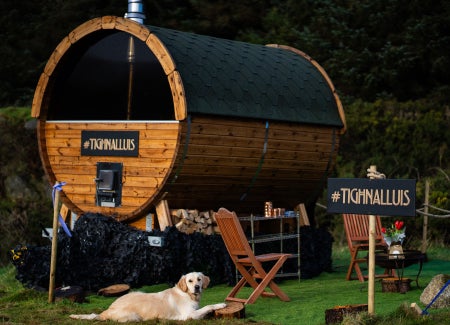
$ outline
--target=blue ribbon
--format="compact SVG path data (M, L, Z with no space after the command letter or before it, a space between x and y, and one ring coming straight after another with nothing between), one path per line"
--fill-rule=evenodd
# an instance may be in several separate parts
M67 183L65 182L61 182L56 184L53 186L52 196L53 206L55 206L55 195L56 191L61 191L63 186ZM66 234L70 237L72 237L72 235L70 231L62 217L58 212L58 218L59 222Z

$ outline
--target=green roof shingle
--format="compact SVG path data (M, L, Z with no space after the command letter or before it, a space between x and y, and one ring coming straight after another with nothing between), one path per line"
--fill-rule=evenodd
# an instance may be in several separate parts
M181 76L185 92L188 113L198 113L269 120L287 121L343 127L336 99L330 86L320 71L306 58L294 52L285 49L228 40L152 26L147 26L162 42L170 53Z

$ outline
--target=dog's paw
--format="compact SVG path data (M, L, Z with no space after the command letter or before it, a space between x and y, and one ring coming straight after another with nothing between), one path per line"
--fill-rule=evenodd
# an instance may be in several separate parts
M98 315L94 313L90 314L86 314L76 315L72 314L68 316L72 319L95 320L96 320Z
M213 306L215 310L220 309L222 309L226 307L228 305L225 303L220 303L213 305Z

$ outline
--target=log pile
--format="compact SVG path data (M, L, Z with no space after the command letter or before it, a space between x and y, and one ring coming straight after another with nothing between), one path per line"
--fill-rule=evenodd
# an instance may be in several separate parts
M197 210L193 210L179 209L177 210L172 210L171 214L173 222L179 231L187 234L191 234L195 232L199 232L207 235L211 235L218 232L218 228L216 223L214 219L214 212L210 211L206 211L200 212Z

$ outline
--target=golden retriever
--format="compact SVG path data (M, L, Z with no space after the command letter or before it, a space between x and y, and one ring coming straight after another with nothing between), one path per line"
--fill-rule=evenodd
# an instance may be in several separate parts
M199 304L202 292L208 285L210 281L209 277L199 272L192 272L181 277L177 284L173 287L160 292L154 293L133 292L120 297L112 303L108 309L99 314L70 315L70 318L75 319L100 320L112 320L120 322L139 321L144 321L154 319L183 320L194 319L201 319L212 311L226 307L226 303L221 303L205 306L199 309Z

